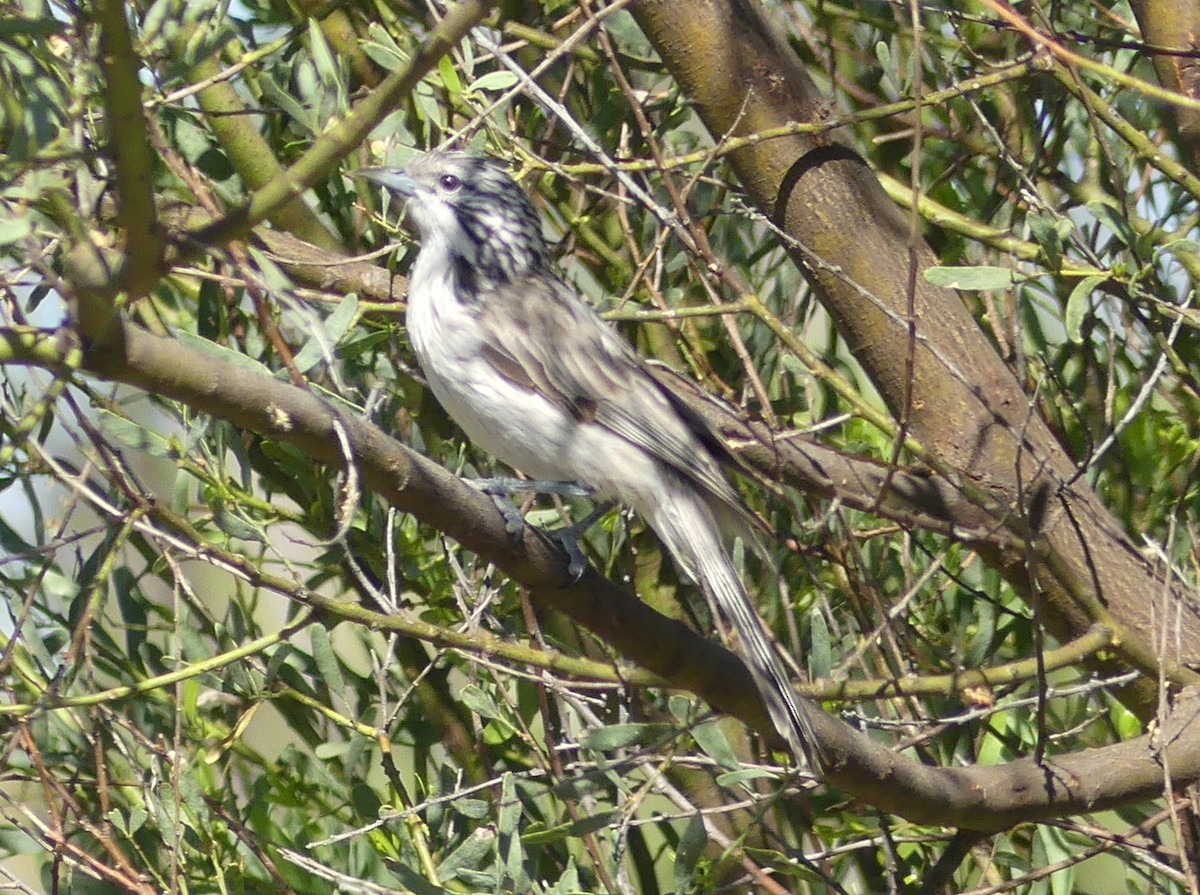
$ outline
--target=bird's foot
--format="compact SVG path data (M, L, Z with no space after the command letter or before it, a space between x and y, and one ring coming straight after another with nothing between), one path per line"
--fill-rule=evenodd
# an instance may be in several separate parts
M516 493L543 493L570 496L586 497L592 493L591 489L573 482L565 482L530 480L507 477L466 479L466 481L490 497L504 518L506 531L514 539L518 538L524 530L526 523L522 515L509 499L509 495Z
M594 489L576 482L523 479L511 477L493 477L466 480L488 495L498 494L505 495L516 493L556 494L562 496L587 497L594 493Z
M526 521L518 509L509 499L506 493L492 492L486 490L483 492L490 497L504 519L506 534L515 542L519 541L526 525Z
M572 583L578 582L589 566L578 541L598 520L612 509L614 502L608 501L597 506L585 517L577 522L563 528L551 530L546 533L558 541L568 556L568 571Z
M563 482L509 478L488 478L467 480L491 498L504 518L506 531L511 538L518 539L528 523L509 499L509 495L515 493L553 494L572 497L588 497L594 492L592 488L573 482ZM588 567L588 562L580 546L578 538L601 516L608 512L613 504L607 503L596 508L581 521L563 528L543 531L558 542L568 557L568 571L572 583L578 582Z

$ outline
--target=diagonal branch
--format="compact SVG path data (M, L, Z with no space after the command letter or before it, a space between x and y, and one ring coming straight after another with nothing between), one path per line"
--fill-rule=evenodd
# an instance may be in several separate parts
M165 246L163 234L158 224L154 191L154 164L142 102L142 84L138 76L142 63L135 52L128 24L129 6L121 0L104 0L97 4L95 13L99 22L100 47L99 62L104 75L104 94L110 143L114 160L118 200L118 223L123 231L126 260L122 278L122 289L133 294L144 292L158 279Z
M103 378L134 385L300 448L317 461L340 467L344 462L334 425L345 431L365 484L394 506L440 529L527 587L534 598L569 615L635 662L771 737L774 729L741 662L724 648L650 609L633 594L591 572L570 585L565 556L545 536L532 532L515 545L489 498L360 418L348 417L310 393L282 381L216 360L205 352L126 324L120 338L97 350L83 352L82 369ZM1163 785L1158 750L1167 748L1174 781L1181 786L1200 778L1200 698L1183 697L1157 735L1055 758L1041 765L1028 758L995 767L931 768L895 752L822 712L814 720L828 759L828 780L884 809L915 821L986 830L1001 829L1014 823L1109 807L1155 796ZM24 333L3 341L8 359L65 369L78 349L68 332Z
M828 135L793 135L746 146L730 155L733 167L759 210L773 217L796 260L892 412L930 455L959 474L995 508L992 525L1007 528L1020 544L981 552L1029 600L1039 599L1049 626L1062 641L1076 638L1097 622L1124 629L1119 648L1122 660L1148 674L1124 692L1143 718L1153 715L1159 673L1184 685L1198 679L1185 665L1200 662L1200 607L1193 595L1174 585L1163 587L1155 569L1096 496L1077 476L1074 464L1037 413L1035 406L953 290L934 287L920 273L937 262L926 243L912 240L907 220L885 195L877 179L854 151ZM638 0L632 12L713 135L738 137L826 117L826 101L762 7L733 0ZM1155 649L1161 620L1179 616L1178 635L1163 656ZM913 259L919 268L913 281L906 277Z

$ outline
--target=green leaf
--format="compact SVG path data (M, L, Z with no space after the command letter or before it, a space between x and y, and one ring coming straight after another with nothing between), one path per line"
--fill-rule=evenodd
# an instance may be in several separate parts
M205 153L213 148L212 134L187 117L181 117L173 122L173 135L180 152L187 161L194 164ZM207 286L215 292L219 300L224 300L218 284L205 281Z
M549 827L542 823L536 821L529 824L522 833L522 841L526 846L535 845L542 845L567 839L572 836L572 824L564 823Z
M797 379L802 381L806 381L812 379L812 373L808 366L803 363L799 358L789 352L785 352L780 354L780 361L784 368Z
M925 280L933 285L970 291L1001 290L1011 288L1015 282L1015 273L1011 269L985 265L969 267L929 267L924 272Z
M388 342L394 337L394 333L386 329L367 331L357 329L339 346L339 352L344 359L354 359ZM391 373L393 367L387 366L387 372Z
M574 839L596 832L616 823L621 819L621 812L613 810L587 815L570 824L570 834Z
M1062 260L1063 238L1060 234L1058 225L1060 221L1047 215L1035 214L1030 214L1027 219L1032 234L1042 251L1046 259L1047 267L1055 273L1061 269Z
M331 694L346 695L347 689L336 654L331 642L329 631L322 624L316 624L309 627L309 631L313 650L313 658L324 684Z
M334 344L338 344L358 319L358 301L356 293L348 293L325 321L325 331Z
M231 538L247 541L266 543L265 532L260 524L243 516L239 510L221 498L214 498L211 502L213 514L213 520L219 529Z
M315 134L318 130L317 123L313 114L288 91L281 88L265 70L258 73L258 83L263 92L264 96L288 115L304 130L311 134Z
M319 743L313 750L315 756L325 762L327 762L338 759L347 754L350 748L350 744L343 741L329 742Z
M247 250L254 262L264 283L269 291L282 294L290 291L294 286L292 280L274 260L265 252L253 245L248 245Z
M415 895L446 895L447 889L432 883L414 869L393 859L384 859L389 869L403 885Z
M108 438L114 439L151 456L176 457L179 453L173 441L130 420L102 408L98 415L99 430Z
M677 893L684 893L692 890L694 886L696 868L709 838L701 814L695 813L689 820L680 838L673 867L674 888Z
M1090 309L1090 297L1097 286L1105 281L1107 277L1096 275L1085 277L1077 284L1069 295L1064 314L1064 325L1069 339L1076 344L1083 342L1082 329L1083 323Z
M980 667L991 650L996 631L996 612L995 605L989 601L970 600L970 604L975 612L975 629L964 650L963 659L965 666L969 668Z
M117 829L123 832L127 832L125 828L124 817L118 808L112 808L107 812L105 816L112 825Z
M463 868L458 871L458 877L466 884L476 890L482 892L500 891L499 875L495 870L483 872Z
M692 731L693 737L704 753L714 760L721 767L732 770L740 768L741 764L717 721L710 721L695 726Z
M274 649L270 651L264 682L264 688L273 686L285 664L296 660L297 649L292 644L285 642L280 644Z
M370 38L362 42L362 49L371 60L385 70L391 70L407 63L409 55L398 46L387 29L375 21L368 26L367 32Z
M319 363L325 360L327 352L332 352L354 323L358 314L358 302L355 295L350 294L343 299L321 325L321 334L319 338L315 333L296 355L294 360L296 366L302 373L306 373ZM313 325L309 317L309 326Z
M188 475L177 475L174 481L171 493L171 509L178 513L186 514L193 499L194 493L198 486L197 480Z
M889 71L893 68L890 49L886 41L881 40L876 42L875 49L875 53L877 60L884 71Z
M889 44L884 39L875 43L875 55L880 67L880 79L881 85L885 92L890 92L898 96L904 92L896 76L898 68L893 58Z
M1136 715L1118 701L1110 697L1108 707L1108 713L1110 721L1121 740L1133 739L1141 734L1143 729L1142 723Z
M443 85L452 97L462 94L463 90L462 82L454 65L453 59L448 55L443 55L438 62L437 69Z
M746 768L721 774L715 779L720 786L728 788L734 788L758 779L779 779L777 775L768 770L760 768Z
M1111 232L1118 243L1123 246L1132 246L1138 237L1129 224L1122 211L1118 208L1115 200L1110 198L1089 201L1085 207Z
M183 330L175 332L176 339L181 343L198 350L212 358L231 365L268 376L272 376L271 370L258 361L242 353L228 348Z
M10 557L16 554L22 554L33 553L35 548L17 533L1 515L0 517L0 549L6 555Z
M480 92L499 92L509 89L518 82L517 74L509 71L494 71L482 76L471 83L470 90Z
M814 679L826 677L830 674L834 661L833 651L830 633L823 614L815 606L809 614L810 622L810 647L808 657L809 676Z
M213 281L205 280L200 285L197 300L196 322L197 334L201 337L211 341L217 338L221 335L226 317L224 297L220 287Z
M24 239L32 233L33 229L32 222L28 215L13 214L10 209L4 209L5 213L0 216L0 245L7 245Z
M112 584L122 621L121 627L125 633L126 649L130 656L137 656L147 637L147 616L145 604L137 588L137 581L129 567L121 566L112 571Z
M484 718L493 719L500 719L504 716L499 707L493 699L476 685L468 685L459 692L459 701L472 711Z
M156 35L166 26L177 24L177 4L172 0L155 0L143 14L142 25L144 39Z
M66 29L66 24L58 21L49 16L38 18L30 18L7 15L1 15L0 20L0 38L23 37L44 38L61 32Z
M524 844L521 840L519 826L522 814L522 804L516 793L515 780L511 772L506 772L502 777L500 802L497 826L498 831L505 841L500 848L504 870L513 889L526 890L526 874L523 867L525 857Z
M491 810L491 804L486 801L478 799L464 797L464 798L457 799L450 803L450 807L455 811L465 817L473 819L480 819L487 816Z
M7 589L5 594L9 618L19 620L19 624L13 634L13 638L22 642L41 673L53 673L55 665L48 648L48 638L44 638L38 630L37 622L27 610L21 592L15 589Z
M1177 257L1184 256L1190 256L1193 258L1200 255L1200 242L1190 239L1176 239L1156 248L1154 253L1157 258L1160 254L1169 253Z
M501 791L499 804L497 828L502 835L512 836L518 833L518 823L521 813L521 804L516 794L514 777L511 772L505 772L501 779Z
M690 724L694 720L696 712L696 703L695 699L680 693L675 693L668 696L668 709L671 715L682 725Z
M438 865L436 877L445 883L457 877L461 869L476 869L494 852L496 836L495 831L484 825L476 829Z
M44 858L44 845L25 832L13 829L0 829L0 848L6 856L15 855L40 855ZM13 754L13 760L19 760L19 755ZM14 764L9 764L10 769L14 768Z
M578 870L572 858L568 858L566 867L556 884L545 891L545 895L578 895L585 890L580 880Z
M580 738L580 743L584 748L600 751L612 751L647 741L657 741L672 734L673 728L669 725L661 723L631 723L627 724L616 724L589 731Z
M140 805L133 805L129 811L128 823L127 828L130 835L137 833L145 823L149 816L147 811Z
M343 80L341 70L325 38L324 34L315 18L309 18L308 23L308 42L311 55L317 71L325 85L332 87L340 88Z

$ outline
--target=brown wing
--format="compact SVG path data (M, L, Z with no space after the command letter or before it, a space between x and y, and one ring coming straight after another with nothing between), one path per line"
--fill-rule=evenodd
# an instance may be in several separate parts
M651 453L742 518L744 512L737 494L723 474L718 463L725 451L713 449L720 441L694 413L683 414L633 350L561 281L537 278L526 281L520 289L513 283L500 294L484 297L481 321L488 334L484 355L497 371L512 381L543 393L577 420L599 424Z

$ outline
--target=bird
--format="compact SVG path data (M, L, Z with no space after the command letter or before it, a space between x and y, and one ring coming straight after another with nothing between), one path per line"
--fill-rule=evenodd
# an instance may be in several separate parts
M417 155L400 167L363 168L354 173L400 196L421 243L408 282L406 328L415 354L434 397L474 443L516 470L543 481L577 483L633 509L649 524L679 567L731 626L742 658L776 728L800 766L819 776L823 761L807 701L800 698L738 574L729 549L730 534L757 540L752 517L722 470L733 459L717 435L655 377L645 360L558 274L538 214L529 197L495 158L457 150L435 150Z

